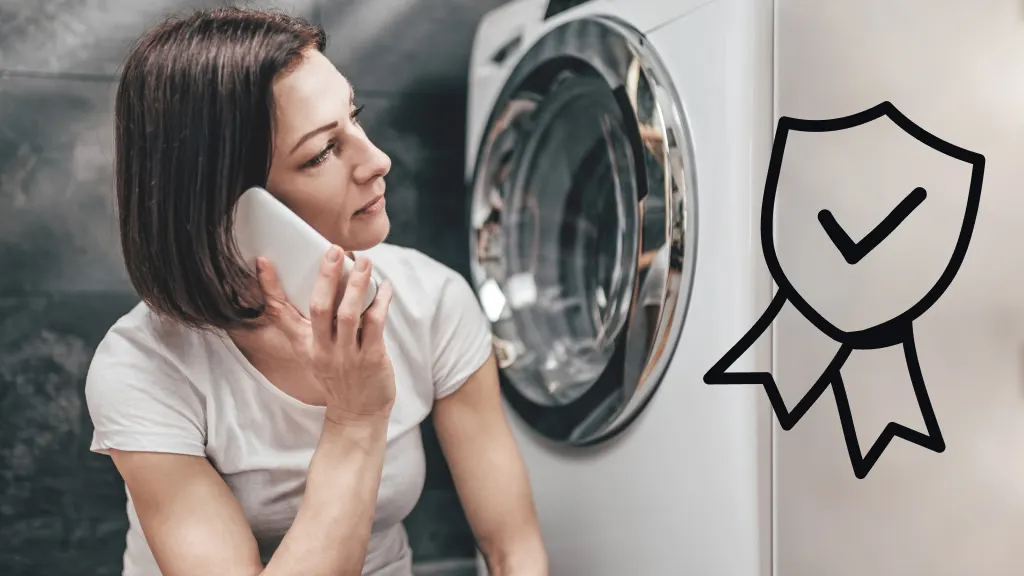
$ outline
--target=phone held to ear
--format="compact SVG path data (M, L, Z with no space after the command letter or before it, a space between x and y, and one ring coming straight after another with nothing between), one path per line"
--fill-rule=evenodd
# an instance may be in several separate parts
M276 269L282 289L289 300L304 317L309 318L309 301L323 259L332 244L307 223L266 190L259 187L252 187L243 193L236 204L234 226L234 239L247 266L255 271L257 257L263 257L269 260ZM371 276L362 308L364 312L372 303L377 294L378 286L376 279ZM344 259L341 283L345 286L354 267L354 261L346 255Z

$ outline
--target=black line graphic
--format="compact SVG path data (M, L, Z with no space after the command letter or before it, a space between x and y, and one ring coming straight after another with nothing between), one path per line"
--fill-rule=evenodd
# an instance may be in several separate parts
M879 245L923 202L927 195L924 188L918 187L913 190L890 214L877 225L859 242L853 241L828 210L822 210L819 214L818 218L827 235L849 264L856 264Z
M985 160L982 155L956 146L933 135L912 122L891 103L886 101L850 116L821 120L812 120L781 117L778 122L765 186L760 223L761 241L766 263L778 289L768 308L747 332L704 376L705 383L711 385L757 384L763 386L783 430L791 430L830 386L833 391L845 440L856 478L864 479L892 440L897 437L939 454L945 450L945 443L925 385L915 346L913 323L938 300L951 283L963 262L972 236L980 202ZM870 328L849 332L839 329L811 307L796 291L781 268L774 243L774 209L785 146L789 132L834 132L850 129L885 117L922 144L973 167L964 218L952 255L937 281L920 300L900 315ZM840 370L853 351L885 348L902 345L912 386L925 423L925 433L894 422L887 424L875 442L862 453ZM731 372L727 370L770 327L786 303L790 302L796 310L820 331L842 346L810 389L791 410L785 404L774 376L768 372ZM858 242L853 241L828 210L820 212L818 218L827 235L849 264L855 265L899 226L927 197L926 189L914 188L871 232Z

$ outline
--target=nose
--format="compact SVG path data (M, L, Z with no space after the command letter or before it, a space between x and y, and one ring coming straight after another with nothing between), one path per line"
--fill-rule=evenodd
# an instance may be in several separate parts
M383 177L390 171L391 165L391 161L389 156L373 144L369 139L364 136L363 140L364 144L364 154L361 160L356 166L353 173L353 177L357 184L361 185L366 184L379 177Z

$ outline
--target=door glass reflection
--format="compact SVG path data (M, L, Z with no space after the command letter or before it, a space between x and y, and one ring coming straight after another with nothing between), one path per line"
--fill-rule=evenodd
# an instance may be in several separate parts
M504 219L501 224L505 274L503 289L510 321L496 325L496 335L511 340L518 352L515 361L505 369L507 376L533 400L546 405L569 403L583 394L606 368L628 316L636 266L637 234L637 192L632 150L624 130L618 104L605 84L596 89L589 83L568 81L537 106L528 123L529 137L519 139L503 190Z

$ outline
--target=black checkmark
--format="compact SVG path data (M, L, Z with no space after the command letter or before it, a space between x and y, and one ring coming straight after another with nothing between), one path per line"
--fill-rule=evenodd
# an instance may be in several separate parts
M908 194L894 209L859 242L854 242L836 221L829 210L821 210L818 215L818 220L828 236L849 264L856 264L874 249L900 225L926 198L925 188L917 187Z

